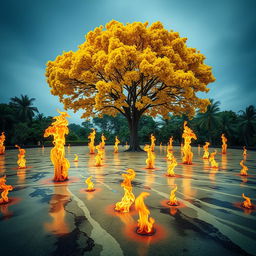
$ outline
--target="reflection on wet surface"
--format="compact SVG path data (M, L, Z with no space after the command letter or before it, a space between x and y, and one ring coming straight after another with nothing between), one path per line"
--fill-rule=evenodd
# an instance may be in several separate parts
M50 160L50 148L26 149L27 164L32 168L21 170L16 170L17 150L10 150L0 157L0 176L6 175L7 183L13 186L14 190L9 193L10 203L0 206L0 227L1 255L77 255L139 255L143 256L152 255L216 255L256 255L256 210L241 208L242 193L250 197L253 204L256 203L255 187L256 183L256 152L248 151L245 162L248 169L249 176L243 177L239 175L241 167L239 163L243 158L243 150L229 150L226 155L218 154L214 157L219 164L219 169L210 168L209 162L202 158L202 149L197 147L193 148L194 156L193 165L188 166L181 163L180 147L174 147L174 155L177 159L178 164L175 169L176 177L165 177L168 166L166 159L166 147L155 149L156 158L154 171L145 169L145 161L147 156L145 152L134 153L122 152L125 147L119 147L119 153L113 154L113 146L107 146L104 158L104 166L95 167L95 155L90 155L87 146L66 148L66 155L71 164L69 171L70 179L67 183L53 183L51 179L53 175L53 167ZM156 235L149 237L138 236L135 231L138 216L133 207L130 213L121 214L114 211L114 205L123 195L123 189L120 185L122 178L121 173L128 168L133 168L136 172L136 177L133 182L133 192L136 197L143 191L149 192L150 196L144 201L156 223ZM180 206L168 206L167 202L175 183L178 187L176 194ZM85 180L91 175L96 189L94 192L86 192ZM78 162L74 162L74 153L79 156ZM211 153L215 149L210 148Z

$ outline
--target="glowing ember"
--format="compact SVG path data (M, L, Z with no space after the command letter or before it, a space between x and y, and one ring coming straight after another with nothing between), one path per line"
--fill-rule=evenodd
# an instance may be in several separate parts
M127 169L126 171L127 173L122 174L124 180L121 185L124 189L124 195L121 200L120 202L116 203L115 208L115 210L120 212L125 213L129 212L130 207L133 203L135 201L135 197L133 193L132 192L132 186L131 182L135 177L135 171L132 169Z
M147 164L146 168L150 169L154 169L155 156L151 149L151 146L147 145L145 145L144 150L145 151L147 152L146 166Z
M114 153L118 153L118 145L120 142L117 136L115 138Z
M95 166L102 166L103 164L103 157L104 151L101 145L101 142L100 144L96 146L97 154L95 157Z
M74 154L75 157L73 161L76 162L78 162L78 155L76 154Z
M95 148L94 144L96 133L95 129L93 128L91 133L89 134L88 139L90 139L90 141L88 145L89 146L90 154L94 154Z
M173 150L173 144L172 146L173 142L173 137L170 137L169 142L167 148L168 153L169 152Z
M2 132L0 138L0 155L4 154L5 152L5 148L4 144L5 140L6 136L5 138L5 134L6 133Z
M91 181L92 176L88 177L85 181L85 182L88 186L86 190L86 191L90 192L95 191L94 187L94 183Z
M208 148L210 144L209 142L205 142L205 145L203 147L204 152L203 159L208 159L209 157L209 153Z
M176 197L175 192L176 194L177 188L178 188L176 184L175 185L175 186L173 190L171 190L170 197L170 201L168 203L169 205L174 206L178 206L179 204Z
M65 141L65 137L69 132L68 125L68 121L66 118L70 116L65 112L61 112L57 110L60 114L60 116L52 117L56 120L45 130L44 137L49 137L47 136L53 135L53 142L54 146L51 151L51 160L54 166L54 176L53 180L56 181L66 181L68 178L68 170L70 166L70 165L69 161L65 158L65 147L64 149Z
M191 165L192 163L193 156L193 152L191 150L191 140L194 139L195 139L196 141L197 137L193 131L187 125L187 121L185 121L184 124L184 130L182 136L182 137L184 140L184 145L182 150L183 156L183 158L182 159L184 164L186 164Z
M215 152L213 152L210 154L209 161L212 168L218 168L218 164L215 159L215 154L216 156L217 152L216 150Z
M224 134L221 135L222 143L222 154L226 154L227 150L227 139Z
M17 147L19 151L17 165L18 163L18 169L25 169L26 167L26 163L25 154L26 152L24 148L23 150L20 146L16 145L14 146Z
M169 166L168 165L167 176L172 177L176 176L175 175L175 174L174 170L177 165L177 162L175 157L173 157L173 158Z
M243 192L242 196L245 200L242 204L243 207L248 209L252 209L253 207L253 206L249 197L245 196Z
M247 155L247 150L245 145L243 148L243 156L246 157Z
M151 135L151 151L154 152L155 147L155 143L156 139L154 135L152 133Z
M101 136L101 145L103 149L105 148L105 144L106 138L103 133Z
M0 203L1 204L8 203L9 201L8 195L9 191L13 190L13 187L10 185L6 185L6 176L4 176L0 178L0 190L3 190L1 194Z
M152 217L148 217L150 213L144 202L144 198L146 198L150 194L146 192L143 192L136 198L135 203L135 209L139 212L139 216L138 225L136 232L141 235L152 235L155 231L153 225L155 221Z
M240 164L242 168L240 172L240 175L243 176L248 176L247 170L248 172L248 167L244 165L244 161L243 159L240 163Z

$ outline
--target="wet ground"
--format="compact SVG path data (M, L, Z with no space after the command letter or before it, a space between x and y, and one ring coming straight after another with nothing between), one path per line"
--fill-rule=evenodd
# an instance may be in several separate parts
M216 159L220 166L219 171L209 168L208 160L202 160L202 153L197 148L193 148L194 154L193 166L181 165L180 148L174 147L174 153L179 163L175 170L177 177L168 179L165 175L168 164L165 158L165 149L156 148L156 170L145 170L146 152L134 153L122 152L125 148L120 148L121 153L113 154L113 147L107 146L103 167L94 167L94 155L89 155L88 147L72 147L66 150L66 156L70 160L69 181L64 183L53 183L51 179L53 175L53 167L50 161L50 148L27 149L26 157L29 168L24 170L16 170L17 150L8 150L4 156L0 156L0 176L7 175L7 184L13 185L15 189L8 194L12 202L0 206L0 255L34 255L138 255L142 256L151 255L252 255L256 255L256 210L246 210L241 207L243 193L251 198L256 205L256 152L248 151L247 159L245 163L249 169L249 177L243 178L238 175L241 168L239 164L243 157L242 150L229 150L227 155L217 154ZM118 214L113 209L116 202L120 201L123 195L123 189L119 186L122 180L121 173L128 168L133 168L136 172L136 177L133 183L133 191L136 197L143 191L151 193L145 202L151 212L150 216L154 218L156 231L155 235L148 237L138 236L135 231L138 216L134 209L128 214ZM178 185L177 197L180 203L179 207L169 207L167 204L170 192L174 184ZM92 180L95 184L96 190L90 193L85 191L86 186L84 182L88 176L93 176ZM74 154L79 154L79 163L73 162Z

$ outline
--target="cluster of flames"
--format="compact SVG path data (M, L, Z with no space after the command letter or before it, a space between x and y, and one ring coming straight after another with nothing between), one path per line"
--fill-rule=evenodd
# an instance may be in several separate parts
M5 148L4 144L5 140L6 136L5 138L5 134L6 133L2 132L0 138L0 155L4 154L5 152Z
M16 145L14 146L17 147L19 151L17 163L18 165L18 169L25 169L26 167L26 163L25 154L26 152L24 148L23 150L20 146Z
M9 191L13 190L13 187L10 185L6 185L6 176L4 176L0 178L0 190L3 190L1 194L0 203L0 204L4 204L9 202L9 200L8 195Z

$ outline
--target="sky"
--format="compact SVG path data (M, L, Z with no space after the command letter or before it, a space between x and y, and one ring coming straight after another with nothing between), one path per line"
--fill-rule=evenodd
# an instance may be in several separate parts
M41 113L52 116L56 115L56 108L63 110L63 105L58 101L58 97L50 94L50 90L45 78L45 68L48 60L53 60L64 51L76 50L78 45L84 42L86 33L98 26L103 25L114 19L124 23L130 23L137 21L153 23L160 20L166 28L179 32L182 37L188 37L187 45L199 49L206 57L206 64L212 66L216 81L209 85L210 93L201 96L221 101L221 110L232 110L236 112L244 109L251 104L255 106L256 92L256 39L256 1L242 0L217 0L213 1L199 0L96 0L9 0L1 1L0 18L0 103L8 103L11 97L27 94L31 98L36 98L35 104ZM70 122L81 123L81 112L75 114L70 110Z

